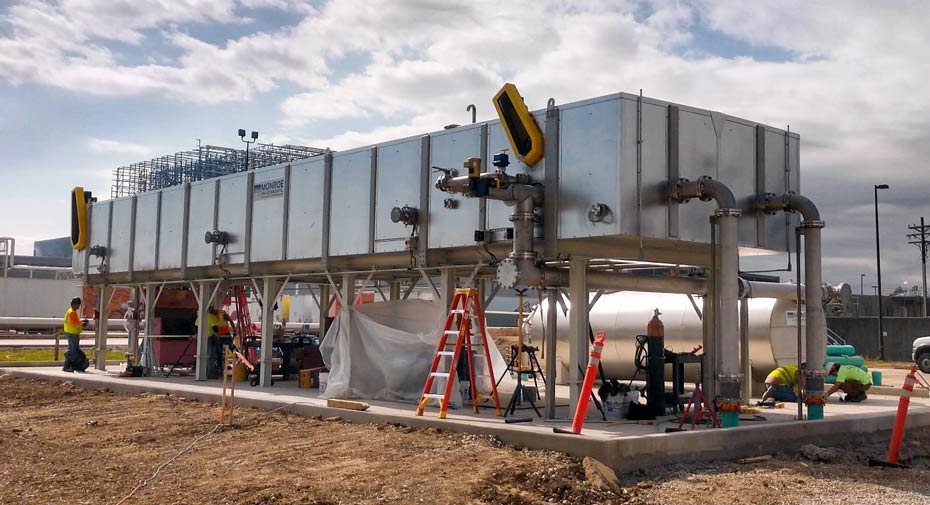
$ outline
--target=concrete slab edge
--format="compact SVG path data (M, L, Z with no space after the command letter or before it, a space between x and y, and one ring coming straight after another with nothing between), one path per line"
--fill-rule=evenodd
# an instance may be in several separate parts
M621 473L645 468L702 461L729 460L764 454L792 451L806 444L828 446L849 443L855 436L873 440L888 439L895 419L893 414L868 414L827 419L813 422L746 426L723 430L705 430L666 434L662 433L612 439L600 439L580 436L523 431L502 427L472 424L426 417L410 417L374 412L340 409L306 403L243 397L236 397L237 407L284 411L303 416L339 417L353 423L392 423L420 429L425 428L482 435L493 435L503 442L532 449L558 451L577 457L592 456ZM106 389L123 394L171 394L204 402L219 403L221 394L205 391L179 391L170 385L142 384L129 381L114 383L93 375L76 374L72 377L49 376L34 370L6 368L2 371L14 377L40 379L56 382L70 381L77 386L89 389ZM930 412L910 412L907 421L907 429L930 426Z

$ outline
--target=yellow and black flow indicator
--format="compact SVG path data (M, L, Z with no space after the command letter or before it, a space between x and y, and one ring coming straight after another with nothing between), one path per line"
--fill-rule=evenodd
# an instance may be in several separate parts
M513 150L522 160L527 165L532 166L542 158L544 150L543 146L544 142L542 133L526 106L515 85L507 82L494 97L493 102Z
M88 238L87 207L86 205L90 195L85 193L82 187L75 187L71 193L71 245L74 250L81 250L85 249Z

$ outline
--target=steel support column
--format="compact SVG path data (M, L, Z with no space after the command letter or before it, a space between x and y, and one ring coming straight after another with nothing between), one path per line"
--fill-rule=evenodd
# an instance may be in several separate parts
M569 349L569 364L570 412L574 412L580 397L580 389L583 379L583 371L586 367L589 344L589 314L587 309L588 299L587 272L588 259L580 259L572 258L569 263L570 271L569 295L571 299Z
M456 275L454 269L443 269L441 272L440 295L442 302L447 310L450 308L456 287L457 283Z
M202 281L197 284L198 299L199 303L198 310L198 322L197 329L195 377L195 381L205 381L208 377L209 346L208 337L208 314L209 299L211 291L209 282Z
M401 285L400 281L391 281L389 285L390 285L390 289L389 296L391 301L396 301L401 299Z
M546 419L555 419L556 389L557 347L557 315L559 310L558 297L560 296L558 288L548 288L547 293L548 300L547 307L545 330L545 366L546 398L545 415Z
M274 325L274 308L277 294L278 282L273 278L263 278L262 301L262 310L261 319L262 323L261 332L260 367L260 387L270 387L272 384L272 360Z
M139 335L140 331L140 317L142 314L140 303L140 287L136 286L132 288L133 318L133 319L129 321L128 344L128 353L135 357L138 362Z
M319 286L319 299L319 338L322 339L325 335L328 329L327 324L327 319L330 308L330 301L331 297L329 285L324 283Z
M99 318L96 322L95 343L95 368L102 371L106 371L106 351L108 327L108 316L107 307L109 299L109 292L110 288L105 284L98 288L97 293L98 293L97 304Z

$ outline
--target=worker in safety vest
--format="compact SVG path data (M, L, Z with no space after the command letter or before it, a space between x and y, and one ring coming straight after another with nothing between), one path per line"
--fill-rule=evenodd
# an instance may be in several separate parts
M857 366L847 365L841 365L836 362L829 362L825 367L827 374L836 376L835 382L827 392L828 397L837 391L843 391L846 395L844 401L849 402L861 402L868 398L866 392L870 387L872 382L869 374Z
M780 402L797 402L796 388L800 380L800 373L798 365L786 365L777 368L770 373L765 380L766 390L761 399L764 402L770 398Z
M71 301L70 307L66 311L64 315L63 330L67 338L68 344L68 350L75 354L80 353L80 336L87 322L88 321L80 319L78 312L83 301L78 297L74 297ZM69 372L73 372L66 359L63 370Z

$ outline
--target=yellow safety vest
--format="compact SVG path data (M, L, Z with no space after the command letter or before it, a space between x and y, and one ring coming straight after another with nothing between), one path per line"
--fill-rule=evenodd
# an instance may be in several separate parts
M208 313L207 321L206 336L213 336L215 333L213 329L214 326L219 326L217 317L214 314ZM194 325L199 327L199 315L195 321Z
M76 311L70 306L64 314L63 332L67 334L81 334L83 330L83 323L81 323ZM77 324L73 324L72 320L76 320Z

